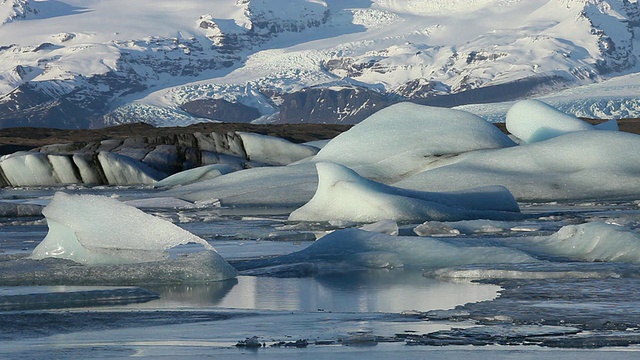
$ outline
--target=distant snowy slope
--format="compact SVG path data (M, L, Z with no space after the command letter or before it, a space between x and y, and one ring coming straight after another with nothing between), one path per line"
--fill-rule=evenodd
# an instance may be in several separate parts
M20 126L95 127L142 120L157 125L185 125L199 121L236 121L241 118L262 122L358 122L378 109L403 100L446 106L511 100L592 83L638 71L640 6L636 0L345 0L176 0L93 0L0 0L0 127Z

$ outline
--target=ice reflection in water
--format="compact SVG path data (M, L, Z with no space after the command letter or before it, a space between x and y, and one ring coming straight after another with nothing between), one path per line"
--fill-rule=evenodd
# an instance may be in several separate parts
M449 309L465 303L491 300L497 296L498 286L481 284L444 282L423 277L420 272L400 270L373 270L344 274L333 274L302 278L284 278L239 276L235 285L233 280L214 284L195 286L177 286L149 287L160 294L161 299L134 307L208 307L264 310L354 312L384 312L397 313L407 310L427 311L434 309Z

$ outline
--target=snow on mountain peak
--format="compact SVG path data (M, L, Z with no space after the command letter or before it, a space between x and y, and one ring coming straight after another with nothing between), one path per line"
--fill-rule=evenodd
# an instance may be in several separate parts
M136 0L52 1L0 0L0 89L0 126L29 125L35 118L46 124L61 105L63 114L76 114L65 122L79 122L86 127L90 117L95 124L134 121L158 122L154 117L199 121L182 110L183 105L195 100L222 100L258 109L263 118L286 120L286 104L320 101L324 104L302 106L310 109L342 107L332 114L313 115L320 121L339 121L376 101L375 109L403 99L449 106L475 102L507 100L556 89L588 84L618 75L636 71L640 56L635 35L640 25L640 7L636 0L199 0ZM337 84L347 88L331 88Z
M0 3L0 24L11 22L16 19L25 18L29 13L35 14L39 13L37 9L32 7L29 0L2 0Z

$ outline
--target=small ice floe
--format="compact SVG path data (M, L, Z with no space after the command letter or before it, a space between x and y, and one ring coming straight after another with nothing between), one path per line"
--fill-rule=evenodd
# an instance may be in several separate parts
M518 247L528 252L546 256L561 257L579 261L618 262L640 262L640 234L627 228L600 222L591 222L586 224L564 226L557 232L547 237L536 237L525 242L521 240Z

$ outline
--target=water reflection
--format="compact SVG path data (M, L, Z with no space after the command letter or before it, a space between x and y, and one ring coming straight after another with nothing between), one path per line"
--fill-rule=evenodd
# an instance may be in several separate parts
M350 312L389 312L396 313L407 310L426 311L436 309L449 309L465 303L495 299L499 287L494 285L463 283L449 283L423 277L420 272L401 270L372 270L359 272L335 274L304 278L281 278L241 276L234 280L203 286L167 286L149 289L160 293L161 299L149 303L143 306L156 307L208 307L242 309L298 311L313 312L317 311Z

